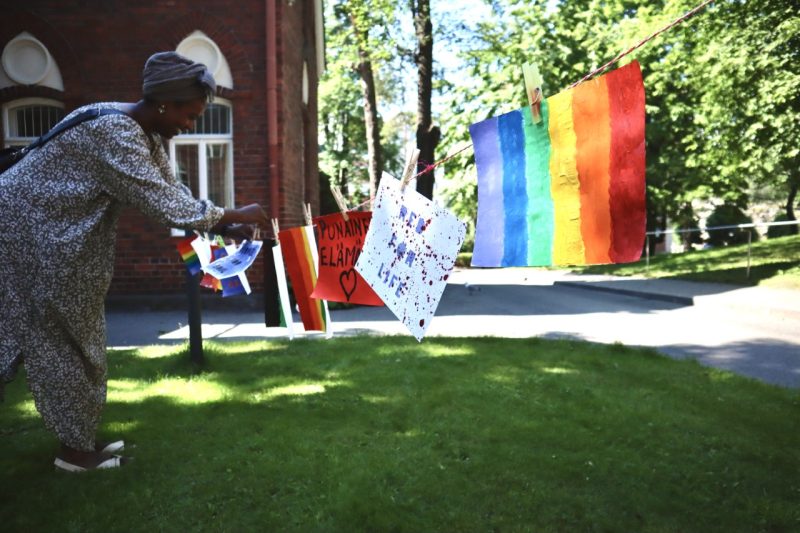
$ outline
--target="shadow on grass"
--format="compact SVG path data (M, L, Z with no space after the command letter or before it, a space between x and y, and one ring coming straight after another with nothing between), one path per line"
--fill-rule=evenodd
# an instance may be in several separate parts
M16 382L0 417L4 426L21 429L0 442L0 468L9 474L0 491L3 513L11 530L109 531L130 523L138 530L425 531L521 530L707 530L790 529L800 517L796 504L799 429L798 396L738 377L656 355L653 351L540 339L428 339L424 345L402 338L208 345L208 365L198 374L183 351L147 359L131 351L113 353L109 399L102 432L125 436L137 461L117 472L97 472L82 476L53 475L46 461L53 440L17 409L28 400Z

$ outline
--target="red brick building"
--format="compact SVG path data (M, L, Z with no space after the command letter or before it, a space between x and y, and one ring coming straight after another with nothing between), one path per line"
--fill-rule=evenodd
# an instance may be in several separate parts
M4 14L0 19L0 105L2 109L1 145L26 144L47 130L65 114L79 106L97 101L138 101L141 97L141 72L146 59L154 52L173 50L205 63L214 74L218 85L217 98L191 133L175 137L168 146L177 174L198 194L228 208L258 202L286 228L303 222L303 203L311 203L313 212L318 213L319 197L317 158L317 80L324 66L321 0L177 0L151 1L89 0L81 3L56 0L28 0L21 2L2 1ZM181 293L185 283L184 268L175 249L176 233L153 222L131 209L120 219L112 294ZM258 261L248 276L255 291L263 289L263 266Z

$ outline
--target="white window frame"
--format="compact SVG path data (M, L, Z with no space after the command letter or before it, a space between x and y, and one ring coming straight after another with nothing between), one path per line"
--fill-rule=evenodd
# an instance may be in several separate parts
M234 200L233 155L233 109L230 101L216 96L213 103L223 105L229 108L230 112L229 134L178 134L170 140L168 148L171 167L178 178L178 173L176 155L176 146L181 145L192 145L197 146L198 160L198 193L199 199L208 199L208 172L206 156L208 145L225 145L229 155L226 166L224 184L224 204L218 207L233 208L235 204ZM172 229L172 236L184 236L184 230Z
M4 147L17 146L25 146L36 140L37 137L21 137L17 136L13 137L9 135L11 123L10 120L11 111L17 108L34 105L47 106L59 108L63 110L65 109L63 102L51 99L36 97L27 97L13 100L2 105L2 113L3 135Z

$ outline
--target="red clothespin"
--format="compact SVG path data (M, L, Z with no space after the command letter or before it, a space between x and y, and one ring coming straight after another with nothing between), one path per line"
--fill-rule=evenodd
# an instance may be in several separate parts
M537 66L531 63L527 63L522 67L528 101L531 108L533 120L534 123L541 123L541 112L542 90L543 80Z

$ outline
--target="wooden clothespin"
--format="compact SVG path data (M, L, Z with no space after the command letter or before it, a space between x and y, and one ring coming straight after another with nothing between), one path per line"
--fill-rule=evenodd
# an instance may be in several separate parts
M330 189L338 206L342 214L345 221L350 221L347 213L349 209L339 187L334 186Z
M304 204L303 205L303 210L305 222L306 225L309 226L313 225L313 220L311 208L311 204L310 203L306 203Z
M271 221L272 226L274 234L274 239L277 244L279 241L279 223L277 218L272 218Z
M409 155L409 156L401 182L401 190L403 190L409 182L412 176L416 175L415 171L417 167L418 157L419 159L420 150L415 148Z
M260 240L260 231L261 233L260 226L256 225L253 230L252 241L255 241Z
M531 108L533 120L534 123L541 123L541 112L542 90L543 80L538 68L535 64L527 63L522 67L528 101Z

